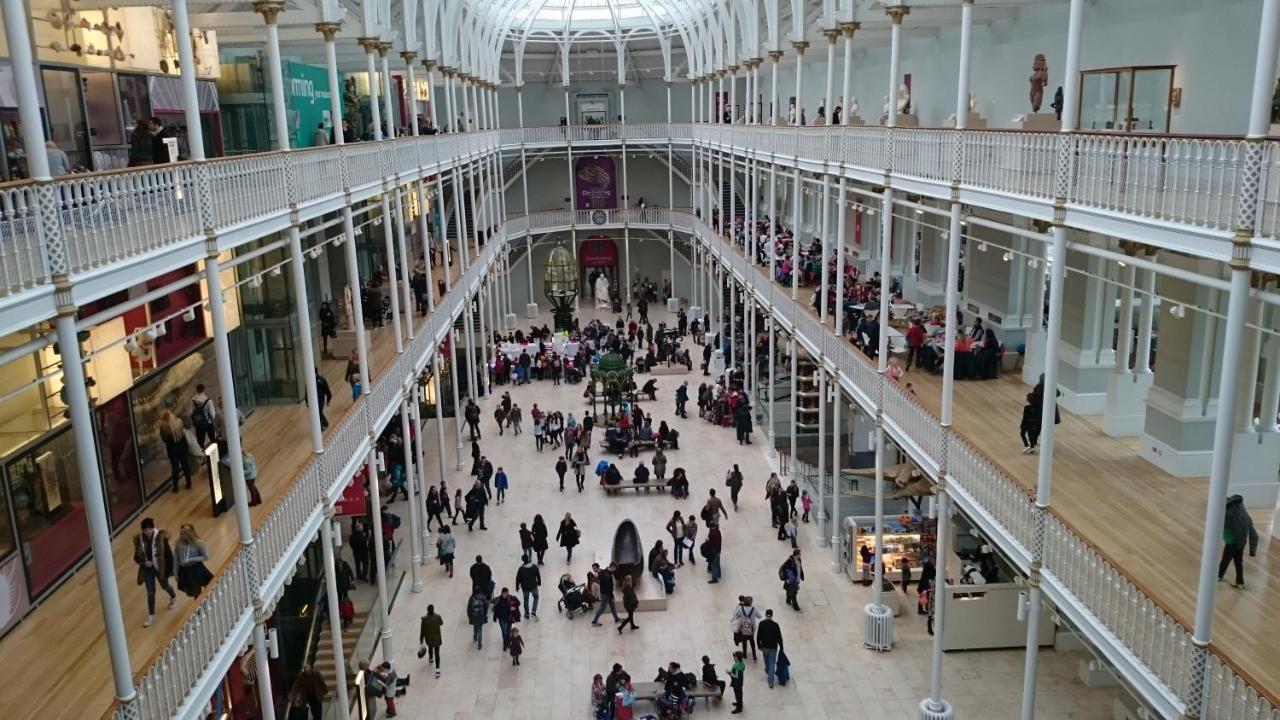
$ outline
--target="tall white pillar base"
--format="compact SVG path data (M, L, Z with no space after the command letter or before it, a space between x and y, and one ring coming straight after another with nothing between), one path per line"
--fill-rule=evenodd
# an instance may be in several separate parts
M954 712L952 706L947 701L943 700L936 702L931 699L927 698L919 704L919 716L920 720L952 720L954 717Z
M1280 432L1237 432L1234 436L1232 451L1233 458L1228 487L1228 495L1243 495L1245 507L1274 509L1280 496L1280 483L1274 471L1280 464Z
M667 299L666 304L667 311L671 313L676 313L679 311L680 299L676 297L671 297Z
M893 648L893 616L892 611L887 605L870 603L863 608L863 624L864 648L885 653Z
M1038 328L1028 331L1024 344L1025 348L1025 353L1023 358L1022 377L1024 384L1032 386L1038 384L1040 376L1044 371L1045 334L1043 329Z
M1147 395L1155 374L1139 372L1136 373L1112 373L1108 380L1107 396L1103 414L1102 428L1105 433L1113 437L1135 437L1141 435L1145 424Z
M535 319L538 315L539 311L539 307L537 303L528 303L525 308L525 317L528 319Z
M518 319L516 313L506 313L503 317L503 328L509 331L517 329ZM535 316L536 314L536 304L535 307Z

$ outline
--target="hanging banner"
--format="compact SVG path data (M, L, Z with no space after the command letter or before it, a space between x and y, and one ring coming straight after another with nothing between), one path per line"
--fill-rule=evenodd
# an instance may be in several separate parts
M581 210L598 209L617 209L617 180L615 172L615 164L612 158L605 156L580 157L575 163L574 173L575 183L575 209Z
M364 487L366 474L366 468L362 467L360 471L354 474L343 489L342 494L335 504L335 515L340 517L359 516L365 516L368 511L367 500Z
M616 267L618 263L618 249L616 244L611 238L597 237L584 240L579 248L579 262L581 267Z

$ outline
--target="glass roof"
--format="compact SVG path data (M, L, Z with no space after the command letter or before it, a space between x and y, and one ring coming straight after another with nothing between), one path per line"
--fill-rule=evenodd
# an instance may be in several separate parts
M673 33L675 25L684 23L691 17L712 9L716 0L505 0L468 0L470 5L493 15L514 34L521 35L527 30L537 34L574 32L582 30L602 31L611 34L620 33L634 38Z

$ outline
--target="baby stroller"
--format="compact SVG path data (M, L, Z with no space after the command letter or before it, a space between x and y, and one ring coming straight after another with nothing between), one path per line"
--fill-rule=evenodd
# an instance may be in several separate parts
M672 692L665 692L656 699L659 720L680 720L693 712L693 701L680 690Z
M561 577L558 586L562 598L558 601L558 611L564 611L567 618L572 619L575 613L585 614L591 608L586 599L586 587L582 584L574 584L570 575L566 574Z

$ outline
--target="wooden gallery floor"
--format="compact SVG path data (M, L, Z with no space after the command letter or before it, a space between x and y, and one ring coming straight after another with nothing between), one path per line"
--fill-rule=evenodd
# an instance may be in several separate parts
M0 683L0 716L10 720L33 718L99 718L110 708L114 694L95 572L92 562L88 562L0 641L0 676L40 678L38 682ZM283 496L311 454L306 406L300 404L257 407L241 430L244 446L254 455L259 471L258 487L264 503L250 509L255 529ZM197 604L179 592L177 607L167 610L168 595L158 589L155 625L143 628L146 611L145 589L137 585L132 540L137 531L137 522L114 537L112 546L129 647L130 663L136 676L160 654ZM197 477L195 490L161 494L144 512L176 541L179 525L192 522L210 548L209 568L217 574L238 547L238 530L232 512L213 519L207 494ZM332 430L353 405L349 389L343 379L347 358L322 360L322 368L335 396L326 413ZM371 330L371 362L377 379L395 356L393 325ZM415 328L425 326L425 317L414 315ZM460 276L460 266L454 263L453 277ZM436 278L444 277L437 268L432 284Z
M1077 416L1063 410L1055 441L1052 506L1086 541L1106 554L1133 580L1189 630L1193 626L1197 577L1208 487L1207 478L1175 478L1138 456L1136 438L1114 438L1101 431L1101 416ZM1235 590L1226 583L1218 585L1212 647L1274 696L1280 693L1280 654L1258 638L1274 636L1280 627L1274 608L1280 605L1280 556L1270 552L1274 512L1254 512L1254 520L1261 538L1257 558L1245 558L1246 590ZM1018 429L1028 387L1021 382L1020 372L1010 372L996 380L956 382L955 389L954 429L1028 490L1037 487L1037 455L1022 455ZM904 375L903 382L912 382L924 407L939 416L942 378L917 369ZM815 289L802 288L800 300L809 308ZM834 332L834 317L826 323ZM1276 468L1260 469L1274 474Z

